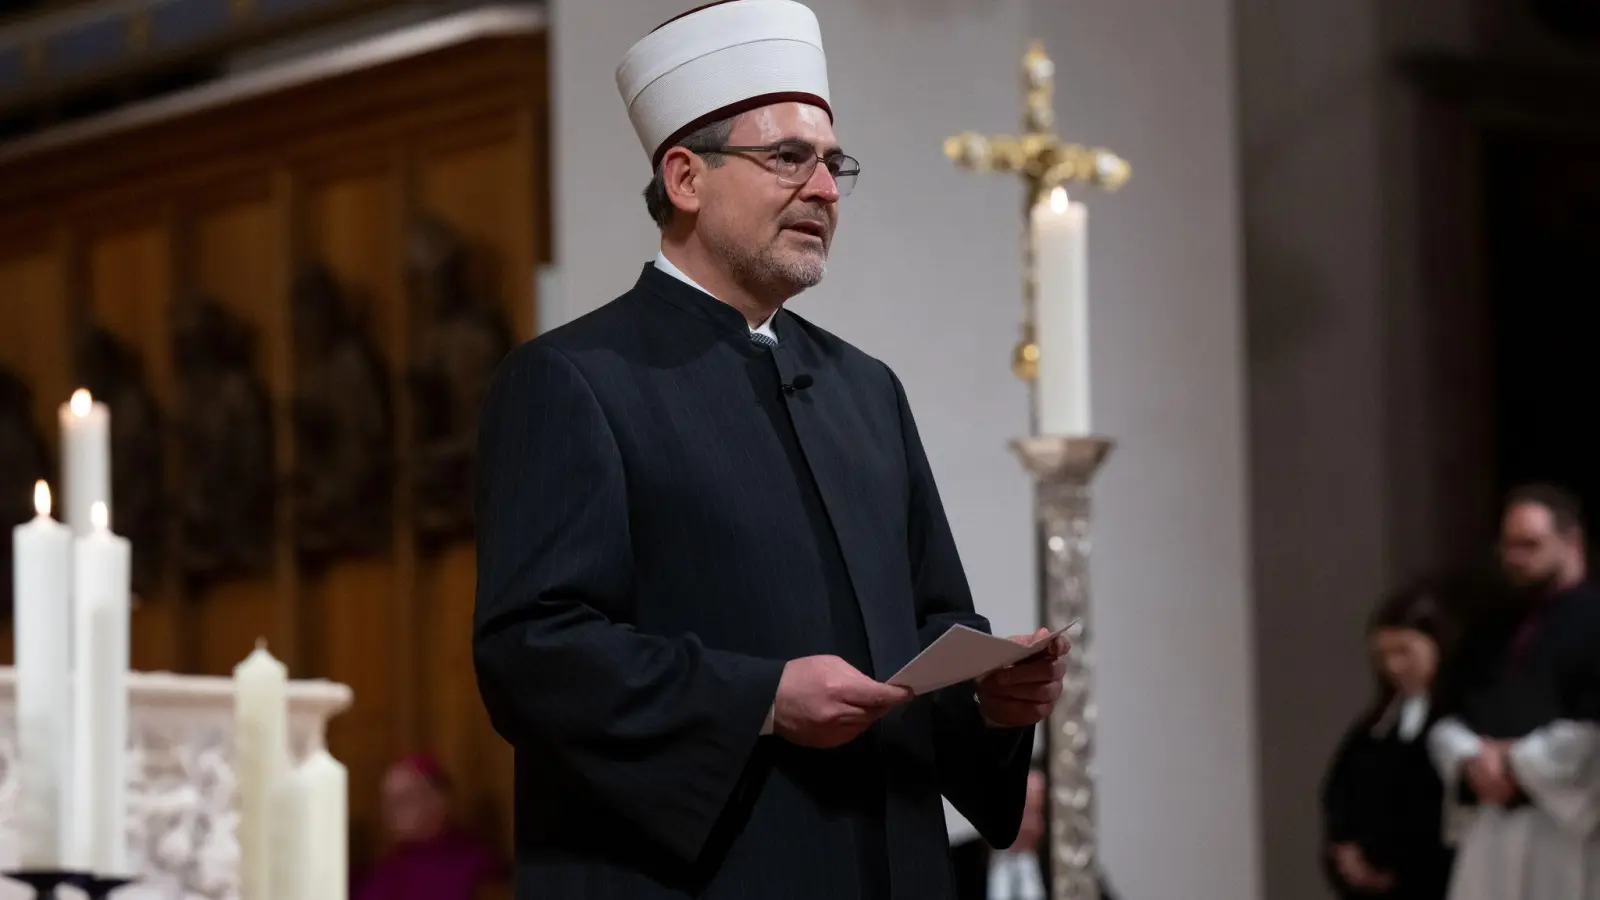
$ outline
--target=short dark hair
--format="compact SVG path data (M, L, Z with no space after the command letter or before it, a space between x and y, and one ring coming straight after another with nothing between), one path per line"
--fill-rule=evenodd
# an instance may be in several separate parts
M1514 506L1528 504L1540 506L1549 511L1557 531L1564 534L1570 534L1582 527L1582 511L1580 502L1574 494L1563 488L1549 483L1530 483L1517 486L1508 493L1505 505L1506 511Z
M1386 629L1405 629L1420 632L1442 646L1446 644L1454 625L1452 612L1441 595L1440 579L1435 576L1417 580L1381 599L1370 615L1368 622L1369 633Z
M708 166L714 168L722 165L723 159L718 151L727 144L737 117L729 117L708 124L690 133L672 145L682 147L705 158ZM659 228L665 229L671 223L675 210L666 190L662 165L657 164L652 178L643 193L648 212Z

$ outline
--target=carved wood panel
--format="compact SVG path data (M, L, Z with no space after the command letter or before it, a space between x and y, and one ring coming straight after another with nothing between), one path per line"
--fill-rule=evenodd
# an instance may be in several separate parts
M113 206L98 211L74 232L69 265L81 266L82 277L75 279L72 287L82 292L77 303L83 319L76 327L97 326L142 360L150 391L161 410L172 410L175 395L168 348L168 308L175 283L167 221L161 210L137 210ZM143 590L131 617L133 666L142 670L176 669L179 664L179 641L174 586L162 577L160 585ZM113 526L120 532L128 531L116 487L126 487L128 474L119 468L113 470ZM132 550L143 566L151 550L142 542ZM49 424L52 440L59 439L53 419Z
M281 410L287 387L287 267L282 230L270 173L258 173L243 183L212 185L215 193L184 193L176 218L175 253L183 261L185 297L212 299L251 329L252 369L267 387L275 416L270 450L276 466L260 476L281 484L284 476L281 452L286 430ZM293 582L274 552L267 571L255 577L185 585L181 595L186 620L184 668L206 674L224 675L248 653L258 637L264 637L277 654L292 650L281 609L292 594ZM180 451L179 462L184 469L204 463L184 459ZM175 578L182 579L181 567L175 567ZM198 417L204 411L181 411ZM174 483L183 483L181 471Z
M532 132L526 115L443 136L424 148L418 162L418 190L421 207L474 245L491 247L492 252L471 257L482 264L468 267L466 293L510 301L499 305L513 334L526 334L534 327L531 282L539 242L531 226L539 220L520 211L533 201L532 168L520 163L531 155ZM470 812L479 821L509 834L511 822L511 755L508 747L495 736L481 703L457 704L452 699L475 689L471 652L470 617L457 616L463 587L476 581L470 545L457 544L421 560L425 591L419 592L419 620L430 639L422 645L423 682L429 686L425 720L432 724L442 762L466 779L468 793L477 800ZM470 408L476 400L462 400L456 408ZM417 312L426 317L437 310L420 307ZM417 304L426 307L439 303L438 297ZM424 325L423 329L436 334L441 329Z
M534 333L533 272L549 254L544 39L532 37L489 39L32 156L0 161L0 370L13 369L32 390L31 409L54 461L57 408L80 382L73 354L87 325L99 325L140 366L150 405L159 413L160 473L145 473L164 490L161 557L133 616L133 661L139 669L226 675L262 636L298 677L328 677L351 685L356 701L329 729L330 748L351 768L352 865L360 867L381 850L376 789L384 767L404 753L436 751L456 778L466 815L510 846L511 753L489 727L474 685L469 634L475 577L470 522L450 524L460 509L437 500L461 493L451 437L472 424L471 382L429 380L442 351L458 370ZM206 567L235 545L209 546L186 520L236 522L191 489L215 472L216 454L261 455L256 474L272 493L265 556L252 566ZM266 422L260 446L239 440L250 420L254 390ZM373 405L388 396L388 430L363 430ZM381 509L377 525L360 529L362 497ZM12 655L9 624L0 629L0 662ZM312 531L341 548L322 553ZM381 465L380 496L367 476Z

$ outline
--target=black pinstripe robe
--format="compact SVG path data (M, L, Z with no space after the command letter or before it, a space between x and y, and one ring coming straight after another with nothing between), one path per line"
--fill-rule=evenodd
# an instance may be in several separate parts
M517 900L686 898L786 900L944 900L954 892L939 793L944 792L993 845L1008 846L1019 825L1033 729L991 729L982 724L970 683L916 699L843 748L812 751L760 733L787 659L834 653L882 680L954 623L989 628L977 614L903 388L887 366L786 310L774 317L775 351L752 345L742 314L650 265L628 294L515 350L500 367L481 422L474 657L480 692L496 728L516 749ZM789 395L781 388L805 372L812 386Z

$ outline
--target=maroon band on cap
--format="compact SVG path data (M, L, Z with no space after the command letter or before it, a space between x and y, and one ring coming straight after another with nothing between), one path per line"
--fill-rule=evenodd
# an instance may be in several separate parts
M723 107L701 116L674 132L656 149L651 162L652 172L660 165L665 153L687 136L712 123L763 107L780 103L793 102L817 106L827 113L831 122L834 116L829 103L818 95L805 92L775 92L752 97Z

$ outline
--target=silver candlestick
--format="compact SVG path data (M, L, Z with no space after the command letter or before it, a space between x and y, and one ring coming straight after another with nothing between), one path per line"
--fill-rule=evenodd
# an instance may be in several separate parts
M1095 795L1092 765L1095 712L1091 691L1092 664L1089 591L1086 573L1090 548L1090 482L1114 444L1100 437L1037 436L1013 441L1011 446L1033 477L1041 564L1039 594L1043 624L1053 632L1078 620L1080 630L1067 657L1061 697L1050 718L1047 735L1050 839L1049 854L1052 900L1099 900Z

